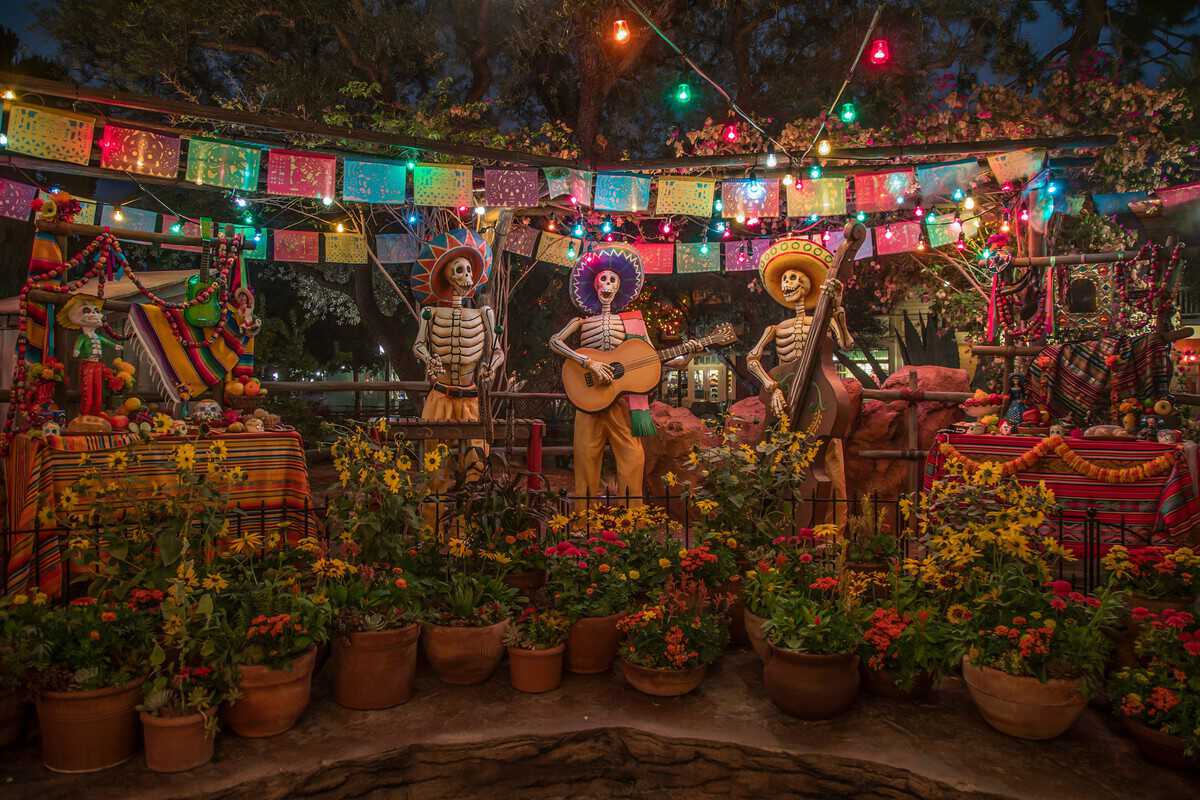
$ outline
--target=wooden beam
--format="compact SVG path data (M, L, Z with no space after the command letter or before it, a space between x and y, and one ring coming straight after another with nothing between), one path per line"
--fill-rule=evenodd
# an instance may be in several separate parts
M200 237L187 236L168 233L150 232L92 225L59 222L51 223L36 221L35 226L37 230L61 236L75 235L89 237L94 237L108 231L118 238L136 240L150 243L195 246L202 246L205 240Z
M864 388L861 395L865 399L872 399L886 401L902 400L914 402L926 401L958 403L970 398L974 395L968 392L950 392L928 391L905 389L868 389Z
M1111 263L1133 259L1137 254L1138 250L1121 250L1117 251L1047 256L1014 258L1011 263L1015 266L1033 267L1060 266L1071 266L1092 264ZM1200 254L1200 246L1191 246L1185 248L1182 255L1186 257L1194 257Z

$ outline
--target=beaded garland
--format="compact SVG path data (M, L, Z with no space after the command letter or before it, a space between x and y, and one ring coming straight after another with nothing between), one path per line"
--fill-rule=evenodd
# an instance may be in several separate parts
M1163 259L1162 249L1158 244L1146 243L1132 260L1117 262L1115 269L1115 277L1121 303L1118 321L1123 326L1130 321L1129 308L1137 308L1152 319L1160 319L1170 315L1175 307L1171 289L1183 248L1183 243L1176 244L1167 259ZM1145 280L1147 287L1144 291L1130 289L1133 282L1133 263L1146 262Z

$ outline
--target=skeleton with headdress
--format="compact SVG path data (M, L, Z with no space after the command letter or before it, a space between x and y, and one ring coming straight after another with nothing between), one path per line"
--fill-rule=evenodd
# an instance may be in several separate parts
M587 316L574 318L550 339L551 350L564 358L576 361L591 372L597 382L605 386L614 380L610 365L590 359L567 344L569 338L578 334L580 347L610 352L630 337L648 338L645 323L639 311L623 311L641 290L644 278L641 258L634 248L622 245L607 245L581 257L572 269L569 284L572 302ZM618 492L633 497L642 496L644 452L638 437L653 435L655 430L650 414L648 400L644 395L626 395L607 409L593 413L576 410L573 446L576 495L597 497L601 492L601 468L605 444L612 448L617 467ZM685 345L690 352L666 363L671 367L683 367L702 346L690 339Z
M441 234L423 245L420 258L414 263L411 283L414 295L421 306L419 329L412 351L425 368L431 387L422 410L422 419L443 421L476 422L480 420L480 385L489 382L504 360L504 353L498 346L494 313L490 307L472 308L464 304L488 281L492 258L489 246L478 234L467 229L459 229ZM487 456L488 443L481 439L470 441L473 454L468 467L476 470Z

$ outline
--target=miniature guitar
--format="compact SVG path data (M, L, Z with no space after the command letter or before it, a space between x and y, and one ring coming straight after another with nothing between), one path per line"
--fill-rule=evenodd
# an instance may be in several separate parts
M202 328L214 327L221 321L221 310L219 293L214 291L207 301L183 309L183 315L188 324ZM213 279L203 280L200 273L189 277L186 282L186 300L191 301L210 285L217 282ZM211 241L205 241L202 248L201 261L201 270L203 274L208 274L208 270L211 260L211 251L215 244Z
M603 351L590 348L580 348L576 352L595 361L608 364L613 372L613 382L602 386L594 374L575 360L565 360L562 367L562 383L569 400L578 410L593 413L609 408L624 393L644 394L656 388L661 380L661 364L688 352L683 345L657 352L650 343L639 337L626 340L613 350ZM723 322L707 335L697 340L703 348L727 345L736 341L736 335L731 324Z

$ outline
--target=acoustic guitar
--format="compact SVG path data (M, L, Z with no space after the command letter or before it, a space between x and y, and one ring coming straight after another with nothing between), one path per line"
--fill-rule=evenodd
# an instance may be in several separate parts
M563 386L570 402L579 410L592 413L606 410L624 393L644 394L656 388L661 380L661 364L688 352L684 346L673 347L659 352L645 339L629 338L609 352L590 348L581 348L575 351L595 361L608 364L613 372L613 382L602 386L592 372L573 359L564 360L561 373ZM703 348L726 345L735 342L737 337L730 323L722 323L707 335L697 340Z

